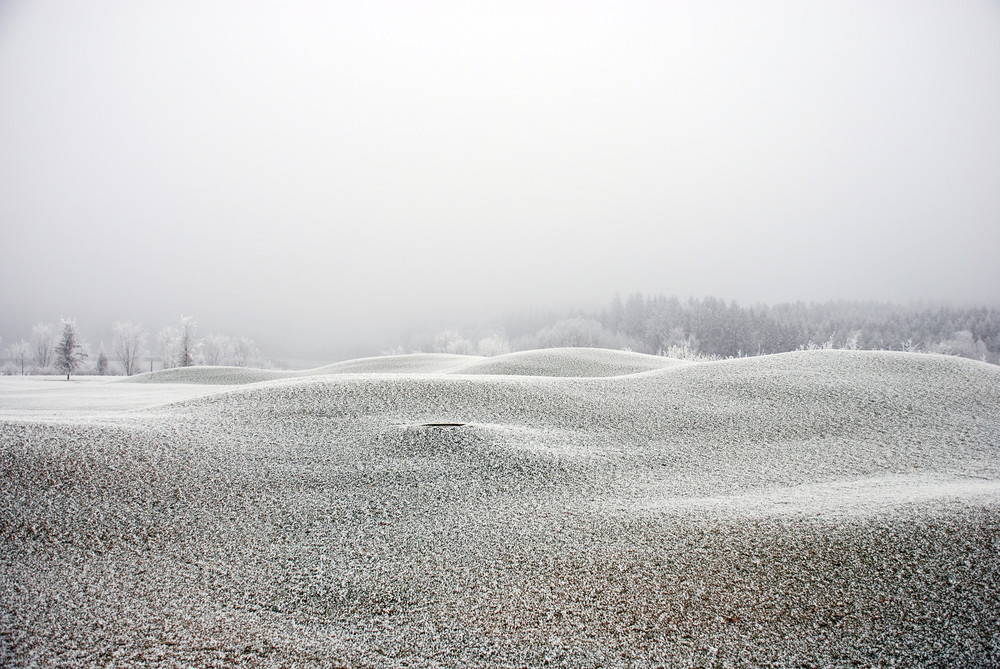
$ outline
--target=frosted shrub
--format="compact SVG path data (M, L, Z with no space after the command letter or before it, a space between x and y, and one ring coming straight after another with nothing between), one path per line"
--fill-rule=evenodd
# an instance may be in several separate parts
M449 329L445 329L434 336L434 352L454 354L472 354L476 351L474 345L467 339L461 336L459 332Z
M477 351L479 355L489 357L506 354L510 352L511 348L508 340L504 337L498 334L494 334L487 337L480 339L477 345Z
M717 360L717 356L702 354L698 352L696 344L689 338L679 343L671 345L665 348L661 348L658 354L665 357L698 362L705 362Z
M982 340L977 340L970 330L964 330L956 332L954 336L941 342L934 348L934 352L962 357L972 359L984 361L988 360L988 349Z

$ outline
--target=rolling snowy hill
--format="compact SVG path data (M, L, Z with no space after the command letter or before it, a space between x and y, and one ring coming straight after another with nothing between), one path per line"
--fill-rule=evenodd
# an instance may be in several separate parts
M1000 368L966 360L905 353L814 351L697 364L613 351L561 348L488 358L426 355L365 359L295 374L203 368L154 373L125 383L35 384L0 378L0 461L6 482L0 502L0 664L17 666L90 663L339 666L726 666L997 664L1000 649Z

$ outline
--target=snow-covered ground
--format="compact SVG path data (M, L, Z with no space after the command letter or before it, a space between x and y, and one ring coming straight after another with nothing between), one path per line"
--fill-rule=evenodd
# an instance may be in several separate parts
M122 383L122 377L104 376L72 376L68 382L65 376L0 376L0 419L55 419L66 420L83 419L117 414L124 411L172 403L217 392L217 388L212 388L196 383L178 383L167 385L148 384L140 386Z
M819 351L695 364L614 351L563 349L485 358L428 354L365 359L298 373L190 368L119 380L0 379L0 644L0 665L111 664L298 666L571 666L575 667L939 665L992 666L1000 659L1000 368L962 359L903 353Z

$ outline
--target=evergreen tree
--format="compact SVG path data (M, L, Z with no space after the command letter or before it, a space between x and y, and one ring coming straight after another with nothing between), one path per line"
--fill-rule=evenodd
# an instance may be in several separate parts
M56 348L56 367L67 374L67 381L70 380L70 374L78 369L82 361L86 356L76 328L75 322L71 320L62 320L63 328L62 338Z
M97 359L95 370L98 375L102 376L108 374L108 365L109 367L108 359L103 350L101 350Z

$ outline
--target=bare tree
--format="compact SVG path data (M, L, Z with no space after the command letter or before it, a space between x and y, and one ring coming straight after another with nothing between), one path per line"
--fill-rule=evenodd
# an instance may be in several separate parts
M510 345L507 339L501 335L497 334L492 334L490 336L480 339L477 346L477 351L480 356L493 356L502 355L510 352Z
M70 374L78 369L83 360L87 356L73 320L62 320L63 328L61 340L55 350L55 361L57 368L65 372L68 380L70 380Z
M233 356L232 361L234 366L241 367L247 367L257 365L263 357L252 340L244 336L233 337L232 344L232 348Z
M203 364L216 366L227 365L239 367L270 367L270 363L263 355L252 340L244 336L236 336L232 337L218 334L212 334L204 338L199 344L199 349Z
M39 322L33 327L31 336L32 356L34 359L36 367L40 370L46 369L54 363L55 343L55 334L52 325Z
M135 325L130 322L116 322L113 327L115 337L114 344L114 354L122 365L124 373L129 376L138 372L140 359L146 342L146 334L140 325Z
M437 333L434 338L434 350L437 352L455 354L470 354L474 353L475 347L470 341L462 336L458 331L450 329L446 329Z
M206 337L202 343L202 352L204 360L204 364L212 366L219 366L228 364L230 357L231 343L228 336L223 335L213 334Z
M157 337L161 352L161 357L165 368L191 366L195 364L197 350L200 343L193 337L197 327L192 317L182 316L180 327L168 326L161 330Z
M31 358L31 347L29 343L23 339L10 345L7 350L7 355L13 362L19 366L20 370L20 375L24 375L25 362Z
M173 326L166 326L157 334L157 340L161 361L164 368L178 367L176 350L179 337L179 332L177 328Z
M179 366L184 367L193 366L195 363L195 351L197 344L194 338L194 334L196 330L196 325L192 317L182 315L181 320L180 334L179 359Z

